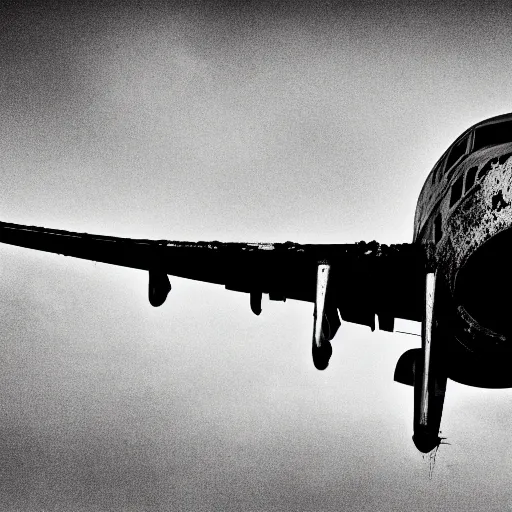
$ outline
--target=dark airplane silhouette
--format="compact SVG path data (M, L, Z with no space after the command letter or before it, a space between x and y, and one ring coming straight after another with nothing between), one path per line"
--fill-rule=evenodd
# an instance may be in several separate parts
M395 381L414 386L414 444L424 454L437 447L441 440L439 433L447 379L478 387L512 387L512 373L509 368L512 352L512 332L506 295L512 284L512 266L509 259L512 238L512 113L480 122L467 130L447 149L428 176L418 199L412 243L386 246L376 242L332 245L301 245L293 243L240 243L155 241L101 236L6 223L0 223L0 241L9 244L144 270L149 272L149 301L155 307L163 304L171 288L168 275L221 284L228 289L249 293L252 312L260 315L262 294L267 292L271 300L297 299L314 303L313 360L317 369L326 369L332 350L330 343L343 320L375 328L375 315L381 330L393 331L395 317L422 322L422 348L408 351L401 356L395 369Z

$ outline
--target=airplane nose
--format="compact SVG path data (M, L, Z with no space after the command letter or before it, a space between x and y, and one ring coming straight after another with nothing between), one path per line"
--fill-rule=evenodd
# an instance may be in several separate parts
M412 437L414 443L416 447L420 452L424 453L428 453L438 446L440 444L441 440L437 434L433 434L425 432L416 432Z

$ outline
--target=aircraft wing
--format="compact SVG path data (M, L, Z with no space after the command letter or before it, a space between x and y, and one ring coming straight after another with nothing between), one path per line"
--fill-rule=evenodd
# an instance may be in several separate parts
M247 243L191 242L134 239L87 234L0 222L0 242L84 259L150 271L150 299L153 292L153 306L163 302L170 288L165 281L169 275L224 285L228 289L251 294L251 306L257 315L262 293L268 293L271 300L295 299L314 303L316 299L319 265L328 264L330 269L329 282L326 299L328 306L339 311L342 319L374 328L377 313L381 329L393 330L393 318L421 321L426 256L424 247L414 244L381 245L376 242L343 244Z

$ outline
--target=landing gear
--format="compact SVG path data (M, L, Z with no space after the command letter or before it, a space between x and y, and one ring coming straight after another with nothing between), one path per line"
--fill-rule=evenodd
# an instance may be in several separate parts
M444 361L442 360L440 342L434 315L436 274L432 272L426 275L424 319L422 325L422 348L415 362L414 381L414 430L413 441L418 450L424 453L428 453L440 444L439 432L446 389L447 378Z
M313 333L312 354L315 367L319 370L323 370L328 366L329 360L332 354L332 347L329 340L326 339L322 331L322 325L325 311L327 287L329 282L330 265L326 264L319 264L317 271L317 285L314 310L314 326Z
M332 347L330 342L334 337L341 323L338 313L337 308L332 306L327 300L327 294L331 268L329 264L325 263L319 263L317 271L317 283L314 313L314 323L312 349L313 360L315 367L319 370L323 370L327 368L332 352Z

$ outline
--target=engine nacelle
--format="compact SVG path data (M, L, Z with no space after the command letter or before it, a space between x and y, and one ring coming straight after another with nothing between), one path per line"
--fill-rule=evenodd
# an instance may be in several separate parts
M414 386L415 376L421 362L422 351L419 347L414 349L410 349L401 355L396 365L394 376L394 381L410 386Z
M171 289L171 285L168 276L164 271L158 270L149 270L149 279L148 296L150 304L154 307L158 307L162 305L165 301Z

